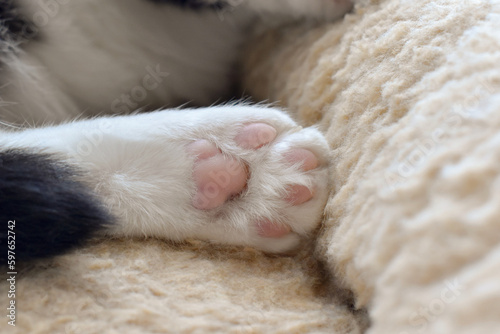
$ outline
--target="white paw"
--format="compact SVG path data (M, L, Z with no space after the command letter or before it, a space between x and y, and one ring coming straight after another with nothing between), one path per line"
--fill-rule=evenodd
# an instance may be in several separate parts
M316 228L321 220L324 206L328 195L328 146L322 135L315 129L298 127L289 117L276 110L259 108L240 107L232 109L218 109L208 110L213 121L204 125L199 137L187 145L187 151L194 157L193 178L197 187L191 202L194 208L204 213L208 222L199 228L196 237L225 243L247 245L271 252L281 252L289 250L298 245L302 235L306 236Z
M310 235L320 223L328 194L328 144L317 129L300 127L280 110L256 107L237 106L183 111L167 111L115 119L115 131L129 138L119 144L113 150L121 154L120 158L107 157L125 165L112 172L101 167L99 172L109 175L104 195L111 210L121 217L122 225L114 234L157 236L177 240L195 238L228 244L252 246L268 252L286 252L298 246L301 239ZM119 125L125 121L126 127Z

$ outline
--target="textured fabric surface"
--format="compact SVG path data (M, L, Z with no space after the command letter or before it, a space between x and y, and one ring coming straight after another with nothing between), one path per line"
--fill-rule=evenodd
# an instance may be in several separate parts
M154 240L107 240L19 274L16 282L18 309L17 327L7 327L5 317L0 326L3 333L362 333L366 321L362 312L350 312L348 302L340 296L339 286L353 291L356 307L367 309L371 322L368 333L497 333L500 327L500 1L363 0L358 2L355 11L342 22L320 26L291 27L268 33L252 43L245 66L243 87L257 98L277 101L292 111L305 125L318 124L327 134L332 150L332 193L326 211L326 218L312 251L306 250L294 257L271 257L252 250L218 248L198 242L176 245ZM6 281L1 283L0 308L6 309Z
M416 1L387 0L383 1L358 1L355 13L341 23L314 29L291 28L270 34L259 40L247 63L245 88L260 99L276 100L294 112L304 124L318 124L326 131L333 155L333 191L326 210L327 217L318 242L317 255L325 260L332 274L355 294L357 307L367 307L372 323L368 333L497 333L500 329L500 22L500 1L484 1L420 0Z
M17 320L16 327L9 327L3 314L0 333L54 333L79 334L102 333L236 333L362 333L358 318L340 303L334 303L322 287L320 278L316 273L321 271L308 255L302 254L295 257L270 257L250 249L219 248L200 242L191 242L184 245L173 245L158 240L111 240L97 243L89 247L21 272L16 283ZM6 283L2 282L1 305L7 305Z

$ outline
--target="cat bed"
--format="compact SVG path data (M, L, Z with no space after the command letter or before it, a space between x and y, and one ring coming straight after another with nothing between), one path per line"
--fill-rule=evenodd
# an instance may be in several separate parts
M219 247L196 241L177 245L158 240L104 240L57 259L27 268L16 276L16 327L8 326L5 315L0 328L6 333L362 333L496 333L500 327L500 114L500 4L496 1L441 1L362 0L342 22L317 26L286 27L263 35L252 43L244 65L243 88L257 99L277 102L291 111L305 125L316 125L326 132L332 151L332 191L318 237L293 257L268 256L252 249ZM6 313L8 283L1 283L0 304Z
M278 100L307 125L317 124L326 132L332 151L333 187L315 254L325 262L330 274L354 293L356 308L367 308L371 322L370 333L497 333L500 329L500 3L496 1L424 1L358 1L355 14L348 16L344 22L311 30L299 28L281 30L264 37L249 57L245 78L247 90L260 99Z

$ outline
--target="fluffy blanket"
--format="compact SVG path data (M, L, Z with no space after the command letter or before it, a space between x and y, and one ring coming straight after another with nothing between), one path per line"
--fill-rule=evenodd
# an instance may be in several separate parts
M316 124L326 132L332 151L332 191L319 237L295 257L270 257L251 249L221 248L193 241L179 246L156 240L103 240L77 252L40 265L16 276L17 327L8 327L5 315L0 325L1 333L359 333L497 333L500 325L500 0L471 0L366 0L357 2L355 10L341 22L319 26L286 27L266 34L252 43L243 71L244 89L260 100L278 101L306 125ZM7 283L1 283L0 306L7 315Z
M247 65L246 86L259 99L277 100L294 112L306 124L318 124L326 131L333 154L333 191L326 210L327 216L319 238L316 254L325 261L331 274L355 294L356 307L366 307L371 320L370 333L496 333L500 331L500 7L500 1L408 0L358 1L355 13L339 24L311 29L287 29L268 35L253 52Z

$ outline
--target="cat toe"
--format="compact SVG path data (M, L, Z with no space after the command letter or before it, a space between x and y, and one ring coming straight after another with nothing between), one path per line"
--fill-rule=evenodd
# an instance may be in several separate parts
M316 129L304 129L286 119L282 121L269 110L269 117L263 117L262 121L244 122L233 127L221 127L215 134L209 133L211 140L203 139L196 140L187 145L187 151L193 158L193 177L195 188L192 204L194 208L207 213L207 220L212 222L199 229L201 238L255 247L265 251L278 253L287 252L298 246L301 239L309 237L320 223L328 192L328 147L322 135ZM219 229L224 230L215 235L215 231Z

